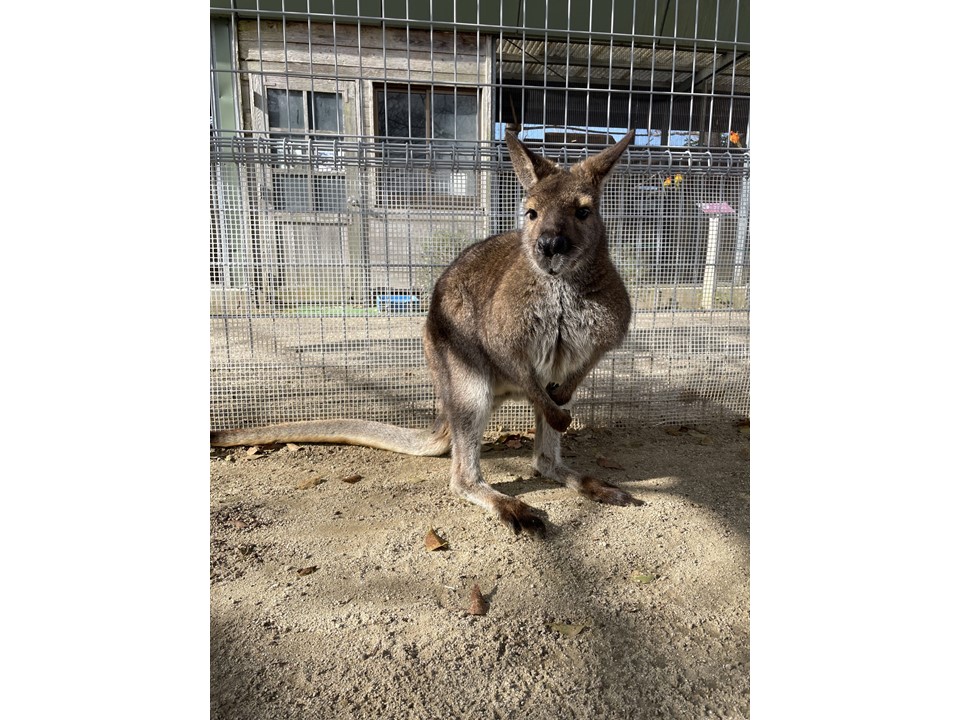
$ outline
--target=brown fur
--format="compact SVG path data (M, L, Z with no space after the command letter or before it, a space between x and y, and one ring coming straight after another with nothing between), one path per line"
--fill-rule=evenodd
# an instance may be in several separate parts
M527 399L534 407L536 422L534 468L539 474L558 481L599 502L620 505L638 503L630 494L597 479L580 475L561 462L559 436L573 420L567 407L581 381L606 352L620 344L627 330L632 311L626 289L608 254L606 229L598 211L603 181L634 137L632 131L621 142L567 170L531 151L510 132L506 138L513 166L527 194L523 228L477 242L465 249L437 280L424 329L424 348L440 406L434 431L416 431L378 423L354 420L307 421L252 429L212 432L211 443L220 446L277 442L331 442L367 445L409 454L431 455L452 454L451 489L459 496L490 511L515 532L544 533L542 514L523 502L494 490L483 480L479 463L481 438L492 411L506 399Z

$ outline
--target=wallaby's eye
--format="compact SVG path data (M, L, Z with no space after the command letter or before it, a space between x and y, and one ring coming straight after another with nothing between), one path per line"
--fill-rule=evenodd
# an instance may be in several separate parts
M581 207L576 210L575 215L579 220L585 220L591 213L590 208L585 207Z
M528 209L525 214L530 220L535 220L538 216L536 210L532 209Z

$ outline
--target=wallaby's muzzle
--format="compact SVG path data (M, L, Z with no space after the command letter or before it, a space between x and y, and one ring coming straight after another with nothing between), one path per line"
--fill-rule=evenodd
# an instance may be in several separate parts
M549 258L555 255L565 255L570 249L570 243L568 238L562 235L553 235L545 233L540 235L537 241L537 250L545 256Z

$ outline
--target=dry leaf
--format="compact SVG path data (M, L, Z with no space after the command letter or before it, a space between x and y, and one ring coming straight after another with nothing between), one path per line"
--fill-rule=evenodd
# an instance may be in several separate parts
M346 477L340 478L341 481L347 483L352 484L357 482L361 480L363 476L358 474L354 474Z
M646 573L636 570L631 572L630 579L635 582L642 584L648 584L654 581L657 577L657 575L653 573Z
M296 571L299 576L305 576L313 573L317 570L317 566L309 566L307 567L301 568Z
M590 625L582 624L572 624L552 623L548 623L547 627L566 637L571 637L575 636L587 628L591 627Z
M617 462L611 459L609 459L599 454L596 459L597 464L602 467L610 469L623 470L626 469Z
M318 476L317 477L307 478L297 483L297 489L303 490L310 489L316 487L323 482L323 479Z
M447 549L448 545L447 541L440 538L435 529L431 528L425 537L425 546L428 551L433 551L441 549Z
M244 529L248 526L243 520L235 519L230 522L232 526L237 529Z
M512 449L517 449L521 447L522 443L519 437L513 437L505 442L505 446Z
M261 446L252 446L247 448L244 454L240 459L245 462L248 461L259 459L266 457L266 455L261 453Z
M293 443L287 443L286 445L286 449L291 452L294 452L300 449L300 446Z
M489 603L483 596L478 585L474 584L471 590L471 601L467 612L472 615L478 615L482 616L487 614L489 607Z

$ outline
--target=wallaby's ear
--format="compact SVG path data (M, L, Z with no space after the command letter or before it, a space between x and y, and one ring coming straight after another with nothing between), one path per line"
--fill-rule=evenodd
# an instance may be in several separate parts
M570 171L587 176L594 185L599 188L608 174L616 164L627 147L633 142L635 131L631 129L621 140L614 145L607 148L597 155L588 158L575 165Z
M506 131L506 137L507 145L513 166L523 188L527 191L537 182L547 176L556 172L560 169L555 163L538 155L525 146L512 131Z

